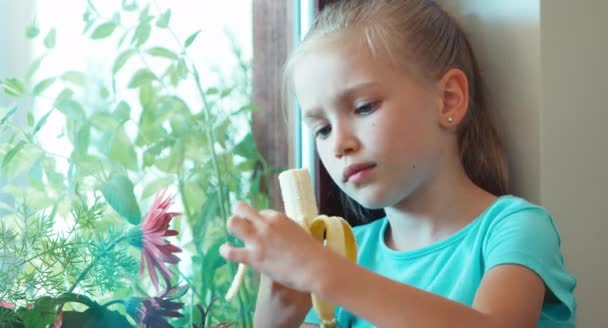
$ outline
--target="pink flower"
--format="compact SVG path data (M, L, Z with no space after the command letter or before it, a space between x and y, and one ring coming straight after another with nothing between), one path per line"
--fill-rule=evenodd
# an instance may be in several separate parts
M62 326L63 322L63 310L62 308L58 314L58 315L57 319L53 325L52 328L60 328Z
M150 297L146 298L138 297L131 297L126 300L125 305L126 312L137 322L138 328L172 328L165 317L175 317L173 318L184 317L177 311L183 308L183 303L172 301L182 296L188 288L182 287L171 288L167 287L163 293L156 297Z
M156 270L158 270L169 287L170 279L170 272L165 263L173 264L177 264L180 259L172 253L182 252L180 248L173 245L166 241L163 237L178 235L178 231L169 229L169 224L173 217L181 215L181 213L168 212L168 207L172 204L173 197L169 196L165 197L165 192L160 192L156 197L148 213L140 227L134 228L130 233L129 243L137 247L142 249L141 258L141 274L143 274L146 264L151 279L157 290L159 289L158 278Z
M14 306L11 304L5 301L1 301L0 299L0 306L8 309L14 309Z

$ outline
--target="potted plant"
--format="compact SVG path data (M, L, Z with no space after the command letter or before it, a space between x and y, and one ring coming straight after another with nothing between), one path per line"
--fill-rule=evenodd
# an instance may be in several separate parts
M47 53L34 60L24 77L0 77L0 89L15 102L0 112L0 327L157 327L250 326L255 302L256 280L249 276L235 302L226 302L221 298L228 288L236 268L223 260L218 253L219 245L231 238L224 228L231 202L245 198L261 208L269 205L269 196L261 189L268 175L276 170L268 165L256 149L251 130L250 64L234 46L234 54L239 65L227 82L209 84L189 54L189 48L203 32L197 31L182 39L171 30L172 14L170 9L124 1L111 13L99 13L93 1L88 1L83 18L83 34L93 41L113 48L109 67L98 75L71 69L48 77L37 73L45 64ZM34 21L25 32L33 41L43 43L50 54L60 38L53 28L42 29ZM45 147L45 130L50 122L62 122L59 137L66 144L67 154L60 154ZM156 44L150 36L162 33L170 38L171 44ZM19 116L25 116L25 124L19 123Z

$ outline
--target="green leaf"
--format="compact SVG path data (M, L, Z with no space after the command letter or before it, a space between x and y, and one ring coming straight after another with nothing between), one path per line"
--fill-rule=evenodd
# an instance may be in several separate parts
M130 1L128 0L122 0L122 8L126 11L133 11L137 9L137 0Z
M34 117L32 113L30 112L28 112L27 115L27 121L28 127L32 127L34 124Z
M128 169L133 170L137 170L138 164L137 155L133 146L124 129L119 129L114 136L109 156L109 158L115 161L124 165Z
M103 184L100 189L107 203L120 215L133 225L138 225L141 221L141 213L139 208L133 191L134 187L132 182L127 176L121 175L112 175L110 179Z
M89 29L94 25L95 21L95 19L91 17L95 16L92 11L91 11L87 8L82 16L82 20L85 22L85 26L82 32L82 34L86 34Z
M40 32L37 22L34 20L31 24L26 27L26 33L25 31L26 36L28 39L32 39L38 36Z
M178 169L178 162L176 158L172 156L167 156L165 157L156 159L155 163L154 161L154 166L160 170L166 173L172 174L177 173Z
M247 135L234 147L233 151L234 153L247 159L254 159L259 156L252 133L247 133Z
M229 119L222 119L222 121L216 125L213 132L214 132L215 139L217 143L221 145L222 147L226 147L226 141L229 140L229 129L230 129L232 125L232 121Z
M153 56L158 57L162 57L174 60L178 59L178 56L173 52L166 48L162 47L153 47L148 50L147 53Z
M44 44L46 48L51 49L55 47L56 41L56 32L55 28L52 28L48 33L45 38L44 40Z
M142 199L146 199L158 192L159 190L164 189L168 186L172 184L174 182L174 178L171 176L166 176L155 180L146 185L143 190L142 195Z
M32 167L28 175L28 181L37 187L41 190L44 190L44 184L42 179L43 177L43 171L42 167L41 160L37 160Z
M90 127L88 124L84 124L78 131L75 139L73 151L71 157L75 159L80 159L85 158L88 152L89 145L90 139Z
M132 39L132 44L133 44L138 47L142 45L149 39L151 31L151 27L149 22L145 21L141 23L140 23L136 29L135 33Z
M51 113L52 113L53 109L51 109L38 121L32 132L32 135L35 135L42 127L46 122Z
M64 88L61 93L56 97L55 102L56 103L60 102L67 99L68 100L73 98L74 94L73 90L70 88Z
M225 98L231 95L232 93L235 89L234 87L229 87L231 88L227 88L223 89L220 95L221 98Z
M4 80L1 84L4 91L7 95L11 96L18 97L24 94L25 90L24 83L19 80L14 78L11 78Z
M23 320L24 327L44 327L53 324L57 319L56 306L64 304L51 297L43 296L36 300L30 309L20 307L17 311L18 316Z
M237 116L241 114L247 114L255 112L257 109L254 105L250 104L249 104L241 107L237 110L231 113L230 115L233 116Z
M7 122L10 117L17 111L18 107L15 105L0 119L0 125L2 125L6 122Z
M63 73L61 77L62 81L70 82L76 85L80 86L84 86L85 84L86 78L84 73L77 71L68 71L64 73Z
M198 35L201 31L199 30L188 37L185 42L185 48L188 48L194 41Z
M121 101L117 106L113 113L112 112L112 116L116 119L122 124L130 119L131 108L130 107L128 103L124 101Z
M155 159L155 155L148 151L145 151L143 155L143 167L144 169L154 165Z
M131 88L136 88L155 80L157 80L157 78L155 74L149 70L145 68L142 69L141 68L138 72L137 71L129 83L128 87Z
M106 86L104 85L100 85L99 88L99 95L104 99L108 99L110 96L110 92Z
M42 165L43 169L48 181L48 184L52 187L56 189L61 189L65 188L65 175L58 173L56 166L55 159L51 157L42 157Z
M105 307L101 306L97 306L86 309L84 312L80 312L71 310L63 312L63 323L62 327L98 328L99 327L126 328L133 328L134 326L130 324L126 317L117 311L112 311Z
M117 26L115 22L111 21L107 22L99 25L93 32L91 36L92 39L96 40L105 38L109 36L113 33Z
M131 49L130 49L123 52L117 57L115 61L112 69L112 73L115 75L126 63L129 58L135 53L135 50Z
M11 148L5 155L2 161L2 170L3 176L7 176L7 171L8 165L15 156L25 145L25 141L21 140L18 144Z
M23 327L22 321L16 313L11 309L0 306L0 327ZM5 208L9 211L13 210L12 208L1 204L0 209ZM10 287L10 282L9 285Z
M142 23L148 23L152 21L153 17L153 16L150 15L150 4L147 4L145 8L140 12L139 18L139 22Z
M49 87L55 82L56 78L48 78L46 79L41 81L35 85L32 92L34 96L38 96L41 94Z
M142 107L143 107L144 113L142 113L142 117L150 115L150 116L154 116L157 108L158 91L153 87L151 83L143 83L140 88L139 97L139 101ZM152 120L156 120L153 117ZM152 109L151 111L148 109Z
M14 177L21 173L21 172L28 171L35 162L39 159L41 155L41 151L37 148L31 145L26 143L19 151L14 154L12 159L8 161L6 165L2 169L4 176L9 177ZM5 157L9 156L5 153Z
M84 110L81 104L72 99L68 98L61 99L58 97L54 104L56 108L64 114L66 118L71 119L77 121L85 121L86 117Z
M42 62L42 61L45 57L45 55L43 55L41 56L32 62L27 71L26 76L26 81L30 81L39 68Z
M108 113L102 112L96 112L91 115L90 120L91 125L101 132L109 131L113 132L120 126L120 122L112 115ZM104 141L107 142L107 140Z
M171 10L169 9L167 9L159 18L157 21L156 26L160 28L167 28L169 24L171 16Z
M195 204L199 204L208 197L205 194L206 190L202 190L200 185L192 180L188 180L190 181L185 182L183 188L184 188L182 197L185 197L187 204L193 205Z
M186 79L188 73L188 69L184 59L180 58L177 63L172 65L167 68L167 73L173 86L177 86L178 83L182 80Z

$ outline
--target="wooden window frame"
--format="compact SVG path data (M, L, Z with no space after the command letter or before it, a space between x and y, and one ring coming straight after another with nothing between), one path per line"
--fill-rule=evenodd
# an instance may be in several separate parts
M270 166L284 168L293 167L294 149L291 127L294 120L293 114L286 110L281 98L283 65L289 53L293 49L294 30L296 19L293 6L294 1L284 0L254 0L252 10L253 51L252 68L252 102L257 109L252 116L253 134L258 150ZM270 195L271 208L282 209L282 202L278 182L277 174L272 174L263 187Z
M295 113L285 108L293 108L292 104L282 102L282 70L285 62L294 45L294 30L296 21L294 6L295 1L285 0L253 0L253 48L252 87L253 103L259 110L253 113L253 133L258 149L270 165L283 168L294 167L294 154L297 148L293 141L293 130ZM331 178L315 151L314 158L314 168L315 191L320 213L348 218L353 216L344 207L340 199L344 195ZM264 188L271 193L271 207L280 211L283 207L278 182L277 174L273 174ZM315 12L319 13L325 5L336 0L314 0ZM383 211L371 211L371 219L383 216ZM351 219L350 223L354 225L362 223L362 221Z

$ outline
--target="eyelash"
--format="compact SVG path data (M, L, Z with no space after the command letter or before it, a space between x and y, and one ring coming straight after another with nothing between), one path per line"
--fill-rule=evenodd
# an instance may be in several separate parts
M379 103L377 102L369 102L357 107L354 111L356 115L366 116L371 114L375 112ZM331 131L331 125L324 125L315 131L314 136L315 138L319 138L323 139L327 137Z

